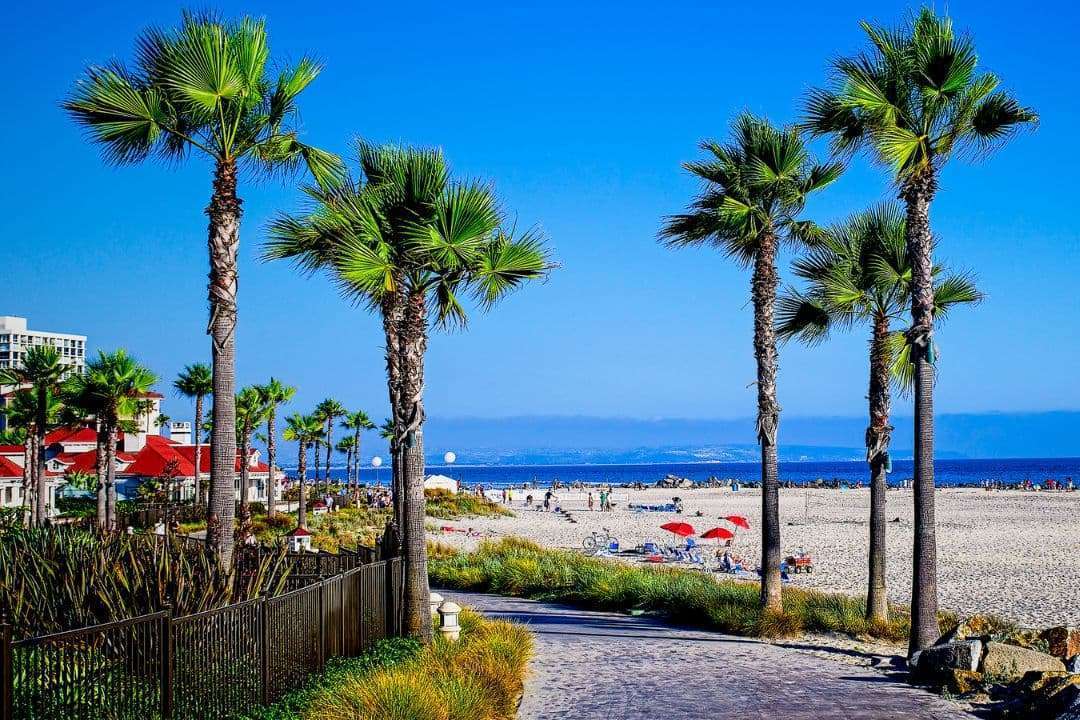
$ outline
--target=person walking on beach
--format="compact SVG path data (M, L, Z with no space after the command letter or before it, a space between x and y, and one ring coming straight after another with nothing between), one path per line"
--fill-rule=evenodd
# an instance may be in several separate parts
M593 491L588 491L587 503L588 509L590 512L594 510L594 502Z
M608 498L607 491L602 489L599 494L600 510L602 511L606 510Z

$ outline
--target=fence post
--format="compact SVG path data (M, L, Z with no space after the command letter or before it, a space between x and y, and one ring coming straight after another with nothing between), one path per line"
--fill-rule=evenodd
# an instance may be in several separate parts
M161 644L160 670L161 674L161 705L160 709L163 720L170 720L173 716L173 696L174 692L173 671L173 647L171 606L166 605L160 622Z
M340 657L347 657L349 654L346 647L346 638L345 599L346 595L345 588L348 578L343 575L338 575L339 591L339 620L340 630L339 653Z
M261 701L263 705L270 705L270 640L271 636L268 607L266 597L262 596L259 606L260 610L259 615L261 621L260 664L262 681L261 690Z
M7 622L7 618L4 616L0 618L0 720L12 720L13 714L13 682L12 626Z
M394 637L398 636L397 609L397 590L394 575L395 558L388 558L383 561L383 572L385 600L385 616L386 624L385 637Z
M325 666L326 660L325 649L326 631L325 604L324 600L325 582L321 580L317 586L318 611L319 649L319 654L320 670Z

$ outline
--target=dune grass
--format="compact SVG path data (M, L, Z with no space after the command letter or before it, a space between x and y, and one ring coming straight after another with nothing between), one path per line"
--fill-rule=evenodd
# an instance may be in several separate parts
M791 587L783 589L784 612L764 613L759 605L759 584L721 579L696 571L668 568L640 567L588 557L571 551L545 549L530 541L508 537L497 542L485 542L473 553L454 553L443 549L431 558L429 568L432 585L562 602L597 610L654 612L680 624L699 626L732 634L759 637L789 637L807 633L841 633L856 637L871 637L890 642L906 641L911 626L907 608L893 606L888 624L872 625L865 620L865 599L845 595ZM955 618L943 617L943 629L955 625Z
M439 637L407 660L370 672L361 672L338 678L311 700L299 715L302 720L508 720L514 717L533 643L531 634L523 627L509 622L488 620L466 609L461 615L462 634L459 642L449 642Z
M512 512L504 506L485 497L469 493L459 493L455 494L441 489L430 489L425 491L427 516L434 518L452 520L469 517L502 516L513 516Z

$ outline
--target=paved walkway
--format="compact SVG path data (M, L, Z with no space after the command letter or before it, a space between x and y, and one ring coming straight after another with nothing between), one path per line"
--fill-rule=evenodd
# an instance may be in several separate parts
M931 693L912 687L872 669L817 657L793 648L708 632L675 628L648 618L579 610L565 606L498 596L442 591L443 595L493 616L529 624L536 637L536 651L520 712L520 720L759 720L835 719L860 720L971 720L972 716Z

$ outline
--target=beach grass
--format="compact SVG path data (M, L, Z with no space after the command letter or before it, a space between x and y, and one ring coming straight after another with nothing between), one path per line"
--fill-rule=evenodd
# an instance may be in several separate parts
M453 520L470 517L513 516L513 512L504 506L485 497L469 493L453 493L440 489L429 489L425 491L427 516L439 519Z
M533 639L528 630L514 623L487 619L464 609L460 617L462 629L460 641L450 642L441 637L403 661L377 669L336 677L333 684L324 686L295 717L307 720L488 720L513 717L522 691L527 665L532 653Z
M432 585L567 603L591 609L623 612L639 611L663 616L670 621L738 635L769 638L792 637L807 633L839 633L858 638L869 637L888 642L905 642L911 625L908 608L892 606L889 623L873 625L866 621L864 598L793 587L783 589L784 609L782 613L762 612L758 583L723 579L692 570L657 567L642 567L585 556L573 551L546 549L528 540L508 538L495 542L484 542L473 552L451 552L443 546L431 556L429 570ZM955 625L955 617L942 615L943 631Z

